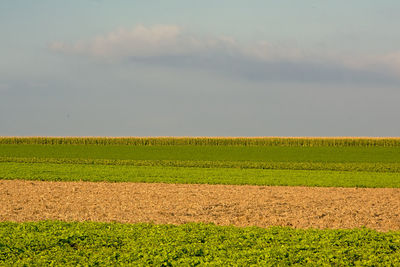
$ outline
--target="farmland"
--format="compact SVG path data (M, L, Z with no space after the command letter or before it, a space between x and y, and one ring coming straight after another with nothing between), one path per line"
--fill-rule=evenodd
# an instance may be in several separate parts
M109 165L97 164L78 164L32 163L0 162L0 175L1 179L19 179L49 181L77 181L138 182L179 183L202 184L261 185L308 186L343 187L369 187L392 188L400 188L400 183L399 174L394 172L339 171L323 170L317 170L309 171L305 170L275 169L251 169L229 168L174 167L154 166Z
M400 138L128 138L30 138L0 137L0 199L4 205L0 211L0 263L37 264L74 264L84 261L93 264L112 264L118 262L129 264L191 264L211 262L219 264L312 264L363 265L398 264L400 249L400 200ZM109 222L123 222L129 224L117 224Z
M61 139L58 143L56 139L18 139L12 143L7 139L0 139L0 179L18 179L80 181L104 181L188 183L231 184L329 186L350 187L399 187L400 181L397 177L400 170L400 150L396 143L378 143L372 147L362 138L359 147L351 142L345 146L323 146L318 138L315 147L309 143L305 146L289 143L289 145L271 145L267 142L256 145L230 145L219 144L209 145L209 139L205 139L206 144L199 142L204 139L195 139L198 143L190 142L185 139L178 139L180 145L174 145L170 139L167 145L161 145L152 139L155 144L147 145L131 145L137 139L89 139ZM180 144L185 140L189 144ZM215 139L221 142L225 139ZM121 145L122 140L127 144Z
M390 262L393 266L400 264L400 232L380 233L366 229L350 230L300 230L276 227L265 229L253 227L249 228L225 227L206 224L188 224L179 226L167 225L138 224L134 225L94 223L69 223L48 221L35 223L3 223L0 227L0 239L2 243L0 258L5 265L46 265L50 264L75 266L84 263L89 266L98 265L152 265L156 266L212 264L221 266L234 265L287 265L291 264L330 265L386 265Z

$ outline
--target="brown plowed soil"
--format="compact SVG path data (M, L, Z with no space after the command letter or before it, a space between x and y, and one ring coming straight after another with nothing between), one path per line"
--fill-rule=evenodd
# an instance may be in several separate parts
M400 189L330 188L300 187L239 186L217 185L154 184L136 183L101 183L79 182L43 182L19 180L15 181L0 181L0 221L15 221L19 222L43 220L96 221L108 222L113 221L134 223L139 222L169 223L178 224L190 222L212 222L219 225L254 226L266 227L274 225L289 226L300 228L352 228L364 226L381 231L400 230Z

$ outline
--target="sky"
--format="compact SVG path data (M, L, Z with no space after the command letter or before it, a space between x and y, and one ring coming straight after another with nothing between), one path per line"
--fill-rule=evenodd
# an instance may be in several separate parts
M400 136L400 35L397 30L400 26L400 2L395 0L276 1L268 0L212 0L194 1L172 0L135 1L123 0L1 0L0 5L0 136L286 136Z

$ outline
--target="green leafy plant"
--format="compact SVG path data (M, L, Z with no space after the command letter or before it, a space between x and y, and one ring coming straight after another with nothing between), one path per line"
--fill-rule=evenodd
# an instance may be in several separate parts
M245 228L207 224L165 225L141 224L112 224L87 222L75 223L46 221L31 223L0 223L0 265L60 265L75 266L81 264L90 266L97 265L107 266L112 265L154 265L158 266L179 265L265 265L288 265L292 264L307 265L375 265L395 266L400 264L400 232L378 232L366 229L342 230L318 230L314 229L304 230L276 227L265 229L253 227Z

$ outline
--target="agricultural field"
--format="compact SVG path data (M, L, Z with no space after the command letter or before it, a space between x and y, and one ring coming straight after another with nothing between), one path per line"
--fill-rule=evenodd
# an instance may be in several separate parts
M285 265L289 264L334 265L399 265L400 254L400 138L189 138L95 138L5 137L0 140L0 264L38 264L74 265L84 262L90 265L130 264L137 265L190 265L210 263L218 265Z
M143 265L160 266L181 265L190 266L209 263L221 266L237 265L241 266L254 265L288 265L292 264L325 265L386 265L390 263L394 266L400 264L400 234L396 232L380 233L366 229L348 230L308 230L274 227L267 229L253 227L243 228L205 224L187 224L178 226L170 225L138 224L132 225L126 224L78 223L52 222L48 221L31 223L3 223L0 229L2 247L0 258L5 265L44 265L53 264L74 266L84 263L89 266L100 265Z

